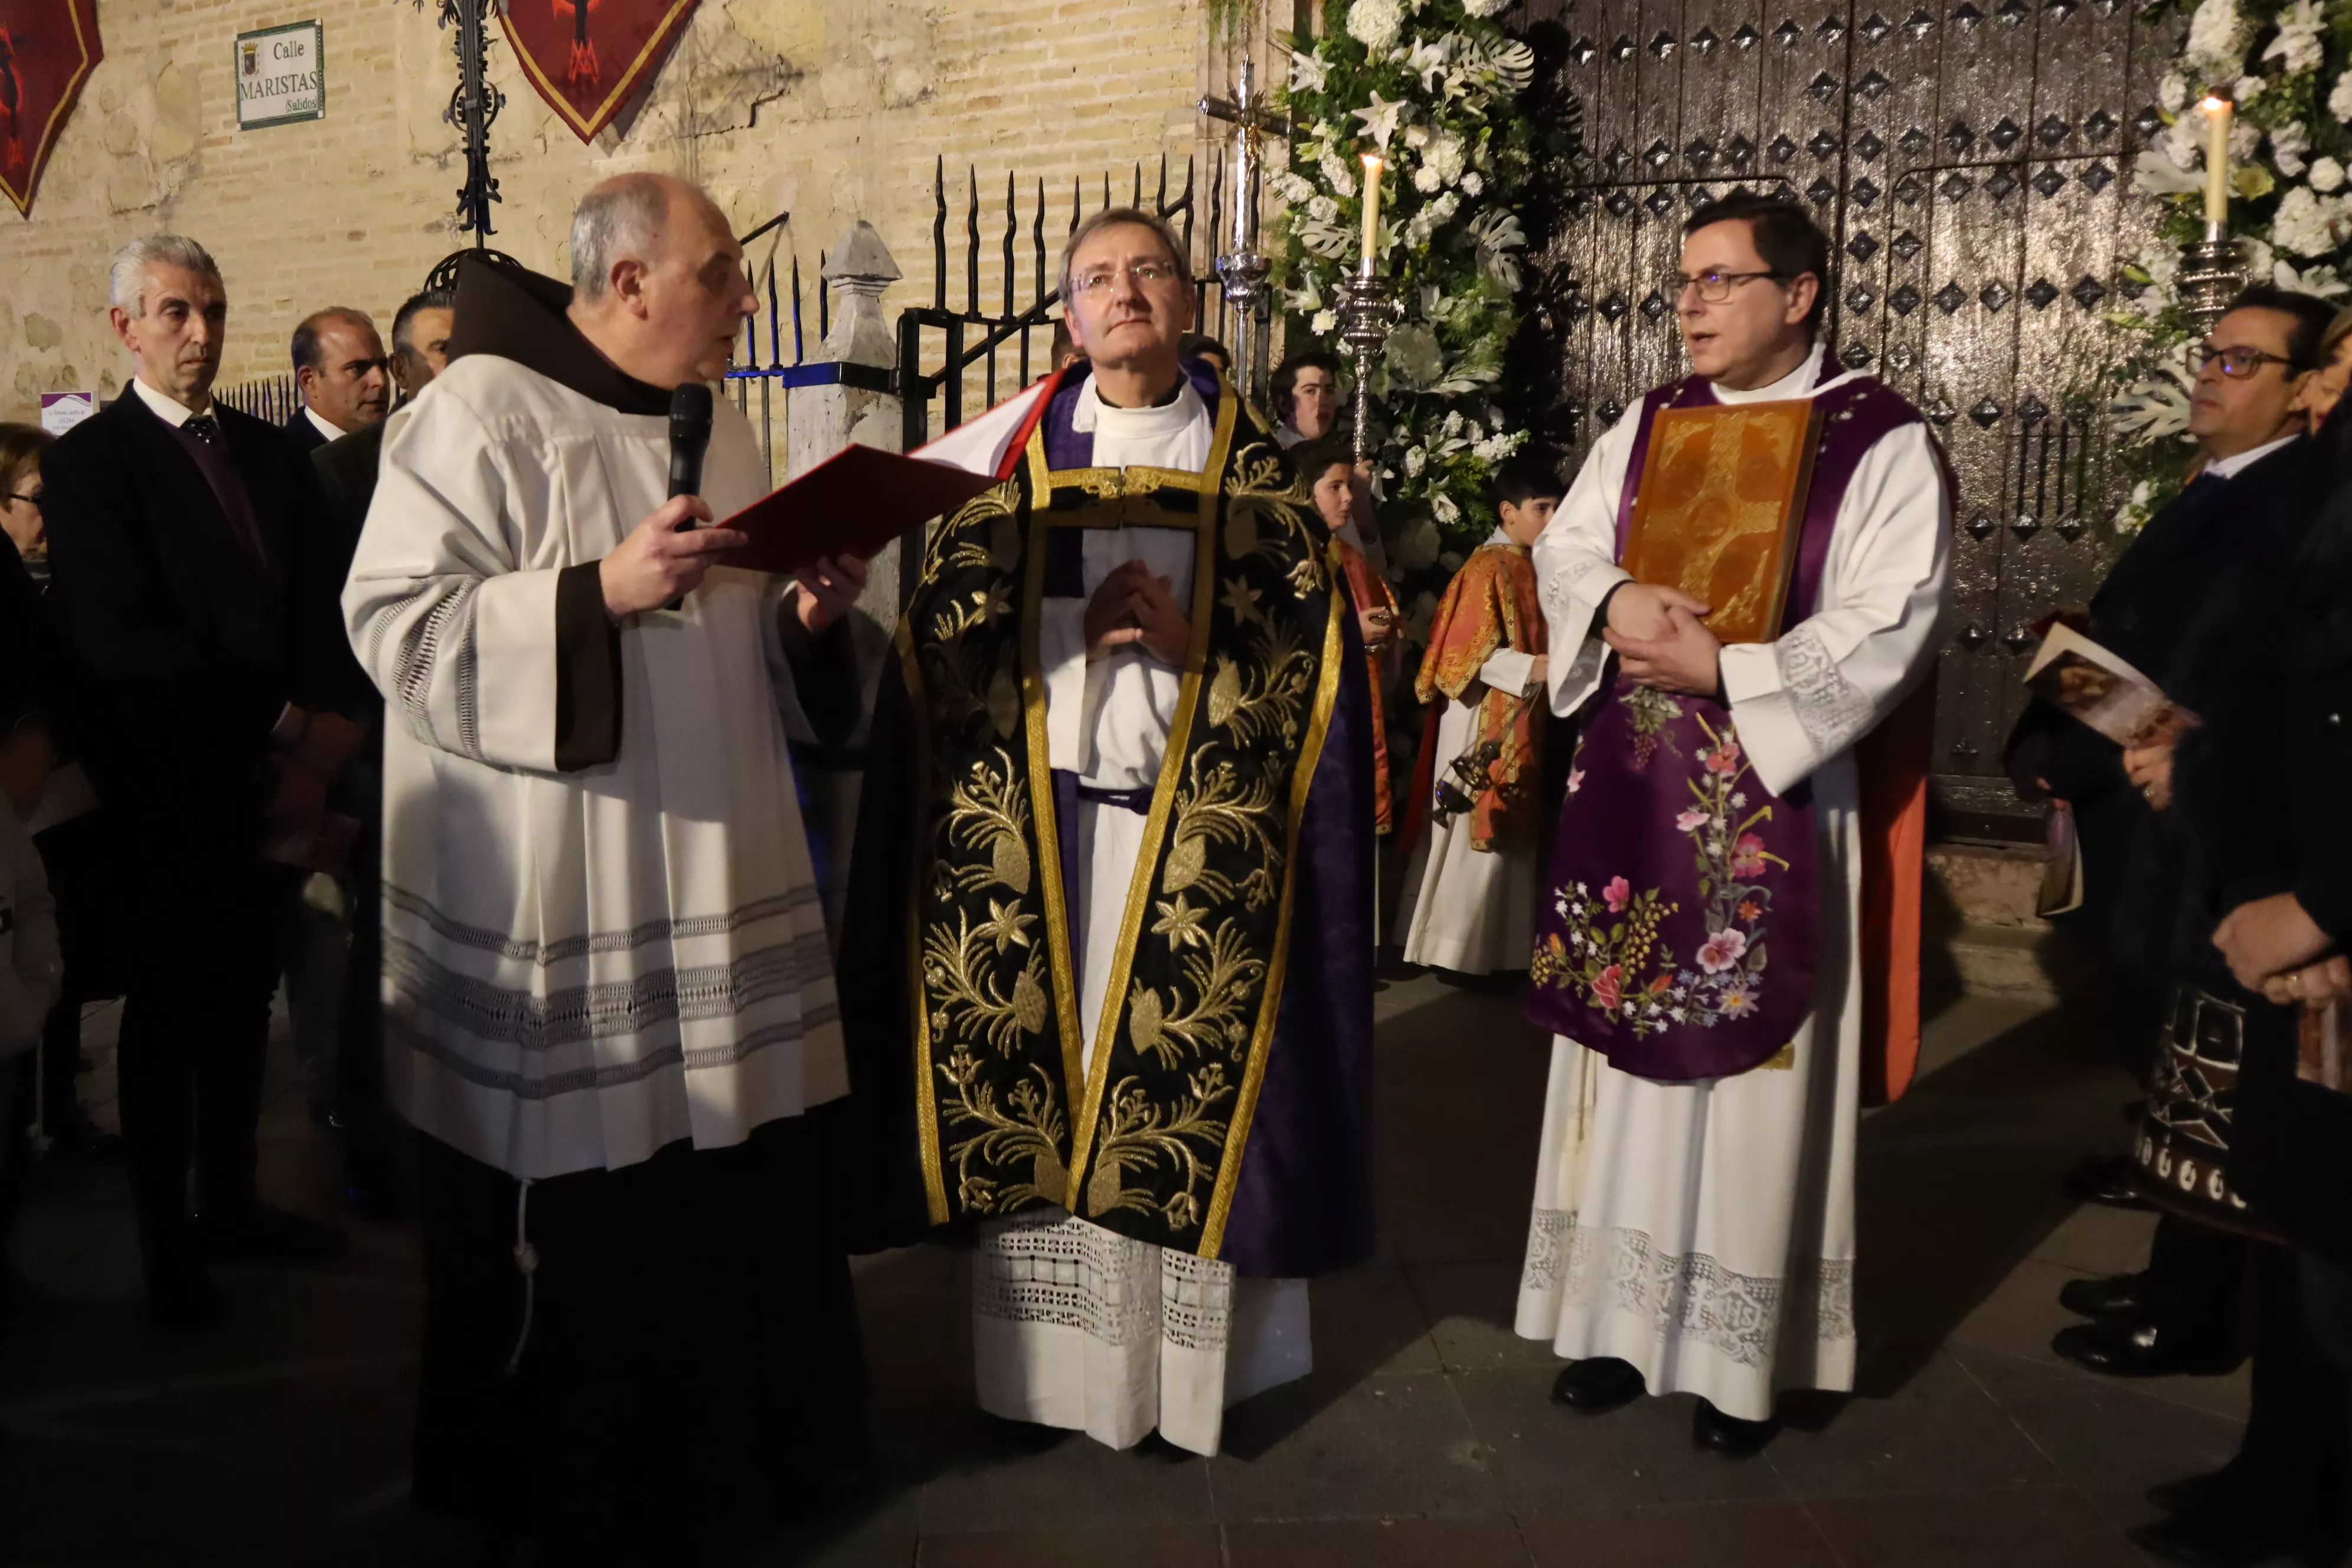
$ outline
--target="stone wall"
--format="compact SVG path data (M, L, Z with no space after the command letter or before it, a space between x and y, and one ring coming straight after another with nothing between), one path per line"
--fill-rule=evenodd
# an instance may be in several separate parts
M310 309L343 302L388 319L436 260L464 243L451 218L464 168L455 131L441 120L457 81L449 37L409 0L109 0L100 15L106 52L53 156L29 221L0 206L0 418L30 418L41 392L94 385L111 396L129 368L105 321L105 259L126 237L164 228L195 236L221 260L233 307L224 382L285 372L289 329ZM1006 170L1066 195L1071 180L1171 152L1179 166L1193 147L1202 65L1201 0L950 0L890 5L851 0L705 0L633 119L583 145L527 86L494 21L490 74L508 101L492 130L494 169L503 190L492 243L530 266L562 273L568 211L578 194L605 174L651 168L703 181L745 231L782 210L812 288L818 254L861 216L877 224L907 273L886 304L929 298L932 161L944 153L959 218L963 169L978 167L984 234L1000 234ZM328 115L315 122L239 132L231 91L235 34L313 16L323 22ZM982 299L1002 289L984 264Z

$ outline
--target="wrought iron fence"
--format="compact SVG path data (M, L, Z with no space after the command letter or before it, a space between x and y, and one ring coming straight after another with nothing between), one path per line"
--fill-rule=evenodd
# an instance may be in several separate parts
M214 391L215 400L235 410L274 425L285 425L302 406L299 386L293 374L282 374L251 380Z

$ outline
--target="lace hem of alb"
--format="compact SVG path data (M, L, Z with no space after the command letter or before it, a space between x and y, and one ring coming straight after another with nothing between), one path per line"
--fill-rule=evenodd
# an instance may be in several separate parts
M1231 1265L1133 1241L1062 1213L1019 1217L983 1237L973 1259L975 1311L983 1318L1077 1329L1105 1344L1126 1347L1156 1336L1165 1343L1189 1350L1223 1350L1229 1342L1235 1273Z
M1853 1260L1804 1259L1795 1279L1738 1273L1705 1253L1665 1253L1647 1234L1630 1228L1581 1226L1570 1212L1538 1208L1533 1214L1522 1288L1527 1292L1557 1293L1567 1305L1612 1308L1643 1320L1657 1336L1703 1343L1740 1366L1768 1366L1787 1335L1830 1342L1853 1341Z

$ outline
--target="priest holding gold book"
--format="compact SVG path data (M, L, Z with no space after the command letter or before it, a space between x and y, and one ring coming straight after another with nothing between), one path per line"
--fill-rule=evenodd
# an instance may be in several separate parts
M1902 1091L1917 1052L1918 891L1936 632L1945 590L1951 485L1940 451L1916 409L1873 378L1838 371L1819 334L1830 280L1828 239L1796 203L1738 193L1691 215L1677 273L1668 280L1694 374L1650 393L1598 441L1533 555L1551 656L1549 699L1562 716L1591 703L1570 767L1531 970L1529 1015L1556 1036L1516 1330L1570 1358L1554 1397L1589 1415L1643 1394L1697 1393L1696 1444L1736 1457L1768 1443L1780 1389L1850 1389L1853 1373L1854 1157L1859 1105Z

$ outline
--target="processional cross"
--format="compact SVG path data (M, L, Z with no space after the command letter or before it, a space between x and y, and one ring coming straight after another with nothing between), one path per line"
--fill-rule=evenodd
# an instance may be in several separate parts
M1259 211L1263 168L1263 137L1286 138L1292 126L1287 114L1276 111L1257 88L1249 37L1241 38L1242 58L1232 99L1202 96L1197 106L1206 117L1232 124L1232 216L1229 248L1217 255L1214 263L1234 328L1234 366L1244 396L1261 397L1266 371L1266 322L1271 258L1261 248Z

